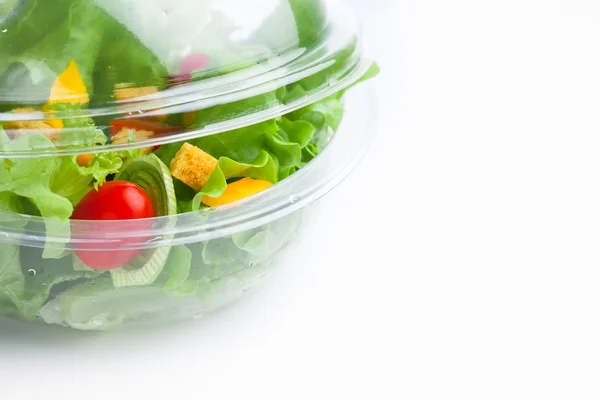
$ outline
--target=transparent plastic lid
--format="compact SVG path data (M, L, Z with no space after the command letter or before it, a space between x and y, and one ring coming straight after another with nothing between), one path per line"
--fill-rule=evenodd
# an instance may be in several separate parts
M9 138L31 133L42 133L52 140L52 146L39 146L25 150L0 148L0 157L24 157L109 151L152 146L220 132L270 119L324 98L354 83L368 68L371 63L361 57L357 25L352 15L336 1L321 0L6 0L0 2L0 122Z

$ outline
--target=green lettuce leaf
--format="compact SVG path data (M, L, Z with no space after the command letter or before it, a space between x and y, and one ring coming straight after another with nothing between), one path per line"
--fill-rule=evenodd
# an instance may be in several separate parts
M275 160L267 151L261 151L252 163L245 163L239 162L227 157L220 157L217 168L201 192L194 196L192 210L197 210L201 208L201 202L204 195L212 197L218 197L222 195L226 189L228 180L238 178L250 178L268 181L275 184L277 180L277 172Z
M250 163L254 161L264 147L261 141L265 134L278 132L278 129L276 120L270 120L258 124L219 134L190 140L187 142L202 149L216 158L227 157L240 162ZM184 143L173 143L161 147L156 154L168 165Z
M175 296L182 296L193 294L197 289L197 283L187 281L191 269L192 253L187 246L178 246L173 248L172 249L169 258L157 282L162 283L164 291Z
M77 203L89 190L105 181L108 175L118 172L122 165L121 153L98 154L89 167L79 167L75 156L66 157L50 156L34 158L4 158L0 164L0 193L4 193L0 199L1 208L13 209L15 211L24 211L24 206L31 205L34 210L28 210L30 214L38 214L44 218L47 236L68 238L70 234L69 220ZM30 134L11 140L0 126L0 149L8 153L21 153L43 148L47 149L54 148L54 143L41 134ZM64 244L47 242L44 254L46 258L60 257L63 252ZM74 130L82 131L82 137L96 129L87 127ZM17 199L22 205L15 207Z
M187 142L195 145L219 160L218 166L201 192L197 193L178 181L175 181L179 212L188 212L202 208L201 200L203 196L219 197L225 191L228 180L247 177L264 180L274 183L278 182L280 164L279 159L269 148L277 148L279 154L286 156L287 148L281 148L279 143L269 146L269 138L280 130L276 120L271 120L256 125L207 137L197 138ZM168 166L183 144L176 143L163 146L158 150L157 154Z
M77 156L60 157L57 166L52 175L50 186L52 192L69 200L73 205L77 205L83 196L92 189L97 188L106 182L107 177L112 174L116 174L121 168L123 164L123 160L120 154L114 153L102 153L94 157L92 162L89 167L80 166L77 162Z
M102 10L103 18L104 34L101 39L100 50L95 68L94 82L95 86L95 91L91 104L104 104L114 101L114 92L116 84L129 84L133 87L154 86L160 89L165 86L168 73L167 69L153 53L130 31L118 21Z
M110 278L99 278L78 285L65 291L49 302L40 311L40 315L47 324L57 324L81 330L107 330L121 327L124 323L133 324L143 324L147 320L162 320L167 321L178 318L179 314L187 315L202 311L194 291L187 296L183 295L174 296L157 286L146 286L119 288L115 288Z
M327 21L326 6L323 0L288 0L289 4L294 14L299 33L299 45L305 47L313 47L326 27Z
M25 279L21 270L19 246L6 244L0 244L0 311L3 315L14 316L22 316L19 308L20 302L20 298L24 291Z
M60 0L48 1L42 0L14 1L2 2L2 12L5 16L0 26L5 31L3 35L0 35L0 46L4 52L12 54L23 51L43 39L48 35L48 27L57 26L67 17L69 9L70 0Z
M10 215L15 213L20 214L24 212L23 206L23 202L21 198L12 192L5 191L0 193L0 213L2 213L2 224L10 226L17 226L25 224L17 222L17 218L11 219Z
M118 328L124 324L142 324L146 321L178 319L178 315L187 316L207 312L234 301L256 285L270 270L272 257L296 236L301 218L300 214L293 214L270 224L239 234L202 243L173 247L166 265L158 279L150 286L115 288L110 278L99 277L95 280L72 285L59 293L40 310L40 315L46 323L63 325L83 330L106 330Z
M57 148L67 148L71 149L81 147L86 148L106 144L107 138L103 131L97 128L93 119L89 118L75 117L68 117L69 113L79 111L88 106L79 104L59 102L49 104L49 108L56 112L61 112L67 114L67 117L62 120L64 127L59 133L53 141Z
M27 320L34 320L42 307L49 297L52 289L59 284L76 280L95 277L99 273L92 271L74 271L67 260L42 260L41 250L13 245L0 243L0 312Z
M24 2L30 5L18 18L11 22L11 28L6 27L8 35L0 35L0 45L11 54L0 61L0 92L5 100L14 97L14 101L5 102L3 109L10 109L25 104L42 105L47 101L52 86L59 74L65 71L72 59L76 62L93 104L114 102L113 92L117 83L130 83L139 86L151 86L164 87L167 71L154 55L129 30L91 0L29 0Z
M280 104L276 92L268 92L266 93L235 102L219 105L205 109L197 110L195 122L191 127L195 129L199 129L211 124L235 119L263 110L267 110Z
M74 210L73 205L68 199L53 192L50 187L53 174L59 165L59 159L55 157L42 157L38 158L6 158L0 162L0 192L7 192L30 200L45 221L47 236L63 237L68 238L70 234L70 229L68 221ZM14 140L9 140L4 130L0 128L0 148L7 152L26 152L38 148L46 148L53 145L45 136L37 134L26 135ZM48 258L53 258L61 255L64 244L55 244L47 241L44 255Z
M66 221L73 213L73 206L69 200L52 192L50 188L51 179L54 171L59 165L58 157L41 157L39 158L5 158L0 164L0 192L11 192L17 195L31 199L40 211L43 217L55 217ZM25 152L40 148L47 148L53 146L52 142L43 135L34 134L23 136L14 140L9 140L4 130L0 128L1 149L6 152Z
M187 141L191 144L200 148L219 160L219 165L201 192L196 194L179 182L175 184L179 203L178 207L181 212L196 210L202 208L201 201L203 196L219 197L225 190L228 180L247 177L268 181L274 184L287 177L303 165L303 149L309 145L316 130L314 126L306 121L292 121L283 117L232 131ZM168 165L182 146L182 143L163 145L156 154Z
M37 0L31 9L31 13L23 22L23 30L30 32L43 31L43 35L31 46L20 47L13 55L0 60L0 94L3 99L15 98L15 94L24 98L16 98L13 103L4 107L21 107L25 104L41 105L46 103L57 76L66 70L71 60L75 61L89 94L93 92L94 86L93 77L107 18L92 1L82 0L72 1L62 0L56 1ZM21 43L21 38L8 39L12 43ZM22 40L27 40L26 35Z

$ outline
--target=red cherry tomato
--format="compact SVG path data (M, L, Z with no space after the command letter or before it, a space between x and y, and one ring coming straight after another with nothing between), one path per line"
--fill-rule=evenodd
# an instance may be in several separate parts
M80 202L75 209L72 219L83 220L124 220L141 219L154 217L154 208L150 199L146 192L140 187L133 183L125 181L113 181L105 184L98 189L90 191Z
M122 181L113 181L105 184L98 189L90 191L80 202L75 209L72 218L73 220L102 221L132 220L132 224L128 228L142 231L149 228L152 223L149 219L155 216L155 211L152 203L147 193L140 187L130 182ZM76 244L77 249L75 253L89 268L104 270L119 268L128 264L138 256L141 250L109 250L109 246L114 247L115 243L110 243L104 246L96 244L92 245ZM124 245L131 245L144 239L136 238L124 238L119 241Z

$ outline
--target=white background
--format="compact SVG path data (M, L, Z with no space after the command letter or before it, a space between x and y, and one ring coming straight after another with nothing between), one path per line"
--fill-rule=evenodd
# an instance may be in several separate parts
M325 200L319 230L303 241L302 254L274 273L268 285L235 306L193 323L133 334L81 335L59 330L44 330L11 321L0 321L0 397L8 399L58 398L65 399L251 398L274 399L344 399L352 395L366 399L596 399L600 397L600 253L600 5L592 0L452 0L353 1L364 20L372 54L384 69L376 84L380 102L379 133L369 156L352 177Z

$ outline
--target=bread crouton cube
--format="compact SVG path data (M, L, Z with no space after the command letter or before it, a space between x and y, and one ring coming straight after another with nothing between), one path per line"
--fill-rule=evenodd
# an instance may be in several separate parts
M114 93L116 100L121 101L126 101L154 94L158 92L158 88L154 86L142 87L130 87L126 84L118 84L115 88Z
M135 142L149 139L153 137L154 133L149 131L132 129L128 128L124 128L118 133L112 137L112 144L123 144L131 142Z
M159 89L155 86L139 87L132 87L128 84L121 83L115 86L114 95L116 100L120 102L126 102L154 94L158 93ZM169 117L165 114L157 114L147 118L151 120L164 121Z
M178 152L172 161L170 166L173 177L178 179L198 192L199 192L208 181L218 164L218 160L213 157L199 148L188 143L185 143Z
M46 122L37 120L30 120L28 121L14 121L4 122L2 125L9 135L16 138L32 133L39 133L44 135L51 140L55 138L59 131ZM36 110L29 108L18 108L10 111L14 113L25 113L36 112Z
M152 138L154 135L154 133L149 131L124 128L117 134L112 137L112 143L117 145L146 140ZM154 147L149 147L141 149L141 154L147 155L153 152Z

